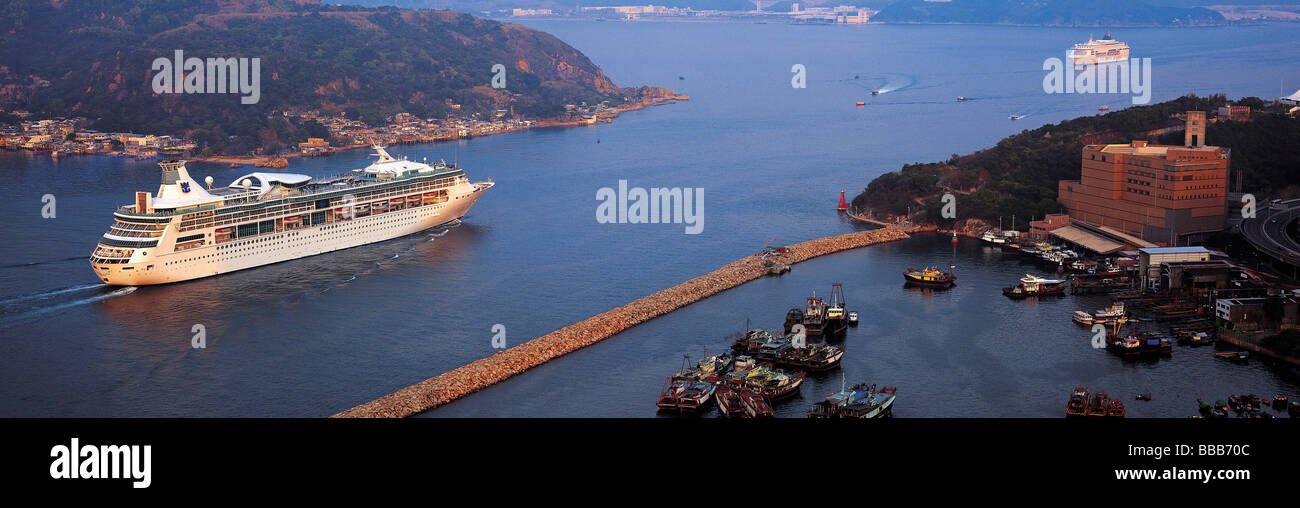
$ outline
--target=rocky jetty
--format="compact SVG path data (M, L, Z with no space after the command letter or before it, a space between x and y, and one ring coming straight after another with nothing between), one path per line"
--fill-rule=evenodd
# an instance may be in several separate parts
M519 345L337 414L332 417L405 417L445 404L568 353L595 343L648 320L668 313L689 304L765 275L768 271L758 256L747 256L709 273L560 329ZM908 234L897 229L878 229L816 239L792 245L775 261L789 265L819 256L854 248L907 238Z

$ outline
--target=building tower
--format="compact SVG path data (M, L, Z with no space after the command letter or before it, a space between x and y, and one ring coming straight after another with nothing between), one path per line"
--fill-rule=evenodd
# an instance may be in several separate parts
M1205 127L1206 113L1203 111L1188 111L1187 116L1185 134L1185 147L1194 148L1198 148L1204 146L1205 140Z

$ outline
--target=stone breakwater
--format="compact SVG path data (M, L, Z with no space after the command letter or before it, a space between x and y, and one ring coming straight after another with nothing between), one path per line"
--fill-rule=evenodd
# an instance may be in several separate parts
M767 271L759 257L751 255L728 264L714 271L547 334L527 342L410 386L375 400L336 414L332 417L405 417L440 406L518 374L555 358L605 339L629 328L697 301L765 275ZM790 265L816 257L849 249L908 238L906 233L897 229L878 229L816 239L788 246L786 253L776 258L776 262Z

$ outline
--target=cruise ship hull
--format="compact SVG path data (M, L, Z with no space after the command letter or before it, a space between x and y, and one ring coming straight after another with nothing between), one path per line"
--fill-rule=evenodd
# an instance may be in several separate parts
M480 190L466 193L459 199L451 199L447 203L358 218L352 220L282 232L244 243L234 242L229 249L218 250L216 245L164 255L147 261L110 265L95 265L95 272L105 284L123 286L155 285L197 279L389 240L450 223L464 216L482 194Z

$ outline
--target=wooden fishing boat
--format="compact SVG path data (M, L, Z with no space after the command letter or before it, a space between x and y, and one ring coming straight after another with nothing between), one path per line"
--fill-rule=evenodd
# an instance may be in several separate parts
M890 387L882 387L878 388L874 385L858 384L848 389L844 389L842 380L842 389L838 392L827 395L825 399L814 404L806 414L806 418L876 418L892 416L892 409L896 396L896 388Z
M957 277L953 274L948 272L944 272L934 267L929 267L919 270L912 268L908 268L903 274L906 283L914 286L938 288L947 288L953 286Z
M1076 418L1086 416L1089 397L1089 393L1084 387L1076 387L1072 393L1066 407L1066 418Z
M784 333L790 333L794 324L802 324L804 318L804 314L802 309L795 307L788 310L784 323Z
M1087 407L1086 412L1086 416L1090 418L1103 418L1109 416L1110 398L1102 391L1098 391L1093 394L1093 397Z
M1124 418L1126 415L1126 410L1122 400L1115 398L1110 400L1106 416L1109 418Z

